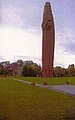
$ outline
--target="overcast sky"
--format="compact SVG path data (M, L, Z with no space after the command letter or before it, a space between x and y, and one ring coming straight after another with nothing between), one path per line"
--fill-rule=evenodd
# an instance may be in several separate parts
M33 59L41 63L42 52L42 33L41 26L43 13L44 5L46 1L46 0L0 0L0 61L9 60L12 62L13 61L19 59L24 59L22 60L29 59ZM75 65L75 0L47 0L51 3L52 9L55 25L55 30L56 34L55 41L55 51L54 66L59 65L64 67L74 63Z

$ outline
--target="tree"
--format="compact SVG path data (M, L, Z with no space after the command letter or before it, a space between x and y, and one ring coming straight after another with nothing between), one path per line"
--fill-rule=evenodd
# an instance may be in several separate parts
M0 75L13 75L13 70L8 68L0 68Z
M72 64L67 67L69 68L63 68L59 66L55 67L54 70L54 76L57 77L68 77L69 76L70 77L75 76L75 68L74 64Z
M26 61L26 63L24 67L23 66L23 70L22 75L25 76L31 76L29 77L36 76L40 76L41 74L41 66L38 65L32 61Z
M33 68L30 66L25 65L23 68L22 76L23 75L24 76L28 76L33 77L31 76L36 76L36 74Z
M60 66L58 66L54 68L54 76L57 77L62 77L64 73L63 72L64 68L63 70Z
M75 76L75 68L74 64L72 64L68 66L68 70L69 76Z
M73 70L75 68L74 64L72 64L68 66L68 69L72 68Z

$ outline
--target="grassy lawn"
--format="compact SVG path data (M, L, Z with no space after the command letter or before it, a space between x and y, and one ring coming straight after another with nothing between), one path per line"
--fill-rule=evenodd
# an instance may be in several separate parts
M60 93L52 91L42 88L34 86L28 85L27 84L12 80L11 78L4 78L0 77L0 120L75 120L75 97L74 97ZM34 78L33 81L36 80L36 82L38 78ZM42 84L42 80L41 78L39 79L41 82ZM58 82L56 78L56 83ZM64 81L61 78L59 81L61 80ZM54 82L52 83L51 81L51 84L54 84ZM30 78L31 81L33 79L31 78ZM25 80L29 80L29 78L28 79ZM60 83L62 83L61 81Z
M20 79L32 82L39 84L43 84L43 82L48 82L49 85L58 85L65 84L65 81L67 81L71 84L74 84L75 86L75 77L61 77L57 78L59 77L52 78L48 78L34 77L20 77L16 76L17 79Z

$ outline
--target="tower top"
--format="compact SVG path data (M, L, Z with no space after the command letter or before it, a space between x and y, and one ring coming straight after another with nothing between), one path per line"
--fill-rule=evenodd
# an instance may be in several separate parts
M46 6L50 6L50 2L46 2L45 5Z
M50 2L46 2L44 8L45 9L50 8L51 10L51 7Z
M51 7L50 2L46 2L44 6L44 10L43 17L44 21L45 19L48 20L52 20L52 16L53 18Z

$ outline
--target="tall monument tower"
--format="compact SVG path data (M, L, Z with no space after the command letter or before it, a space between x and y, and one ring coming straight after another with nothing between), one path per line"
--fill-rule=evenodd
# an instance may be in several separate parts
M42 27L42 77L52 77L53 75L53 68L54 54L54 50L55 36L54 22L51 8L50 2L46 2L44 8L43 18Z

